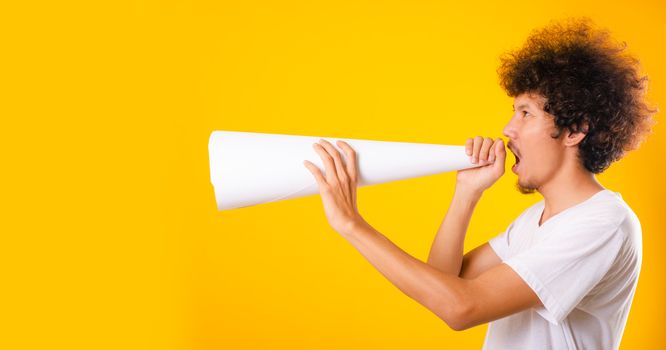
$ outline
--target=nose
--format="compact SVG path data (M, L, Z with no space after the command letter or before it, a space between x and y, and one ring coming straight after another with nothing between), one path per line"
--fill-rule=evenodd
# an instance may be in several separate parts
M503 129L503 135L510 139L515 139L517 135L517 129L515 123L515 116L512 116L512 117L509 122Z

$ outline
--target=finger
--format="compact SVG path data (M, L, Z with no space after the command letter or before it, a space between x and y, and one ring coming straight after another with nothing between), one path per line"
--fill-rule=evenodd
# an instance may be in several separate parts
M503 168L505 160L506 156L506 151L503 140L500 138L498 138L498 142L497 140L494 154L495 152L495 157L496 163L500 163Z
M499 174L503 174L505 170L505 164L506 152L503 141L500 137L496 142L491 152L495 154L495 160L492 166L494 171L495 171Z
M327 183L321 172L319 168L309 161L305 159L304 164L309 171L313 174L317 183L320 187L324 185L327 185Z
M465 147L465 151L468 157L472 155L472 150L474 141L472 138L468 138L466 141Z
M496 156L497 144L501 139L497 138L499 139L495 140L490 148L488 156L488 162L490 163L494 163Z
M487 164L489 150L490 150L493 143L493 140L490 138L484 138L481 149L479 153L479 160L481 164Z
M481 147L483 143L483 138L480 136L478 136L474 138L473 148L472 159L472 163L477 163L479 159L479 154Z
M358 176L356 152L349 144L342 140L338 140L336 144L343 149L347 158L346 162L347 172L351 180L355 185L357 184Z
M341 184L346 184L348 180L348 176L344 168L344 164L339 152L332 144L327 141L322 139L320 143L333 158L337 176Z
M338 181L336 173L333 159L323 147L323 146L318 143L314 143L313 147L317 153L318 153L324 164L325 177L327 181L327 183L332 184Z
M338 140L337 145L342 148L345 153L346 159L346 165L347 173L350 178L350 191L352 196L352 202L355 204L357 200L357 191L356 189L358 185L358 172L356 152L349 144L342 140Z

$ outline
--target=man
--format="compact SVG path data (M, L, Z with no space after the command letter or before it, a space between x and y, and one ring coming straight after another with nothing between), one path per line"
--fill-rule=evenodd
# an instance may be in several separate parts
M351 243L375 268L406 294L432 311L456 331L491 321L483 347L490 349L618 349L635 290L641 263L641 227L638 219L619 194L604 188L594 177L635 147L649 130L653 112L643 101L646 78L638 76L637 61L623 53L604 31L596 30L587 19L555 23L532 33L524 47L504 57L499 70L501 85L514 100L514 113L503 131L516 161L511 170L518 176L517 186L522 193L539 192L545 199L528 208L499 235L463 256L464 237L474 208L484 192L504 174L506 153L502 139L476 137L467 141L466 150L472 161L483 166L458 172L454 197L433 244L427 264L410 256L369 225L356 210L356 190L358 176L355 151L341 140L337 144L344 151L345 161L333 145L323 140L313 145L325 164L325 175L310 162L304 162L318 183L327 218L332 227Z

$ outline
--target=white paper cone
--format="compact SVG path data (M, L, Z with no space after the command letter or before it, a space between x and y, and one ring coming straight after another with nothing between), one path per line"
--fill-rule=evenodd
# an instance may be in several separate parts
M305 196L319 193L316 181L302 161L309 160L325 173L323 162L311 145L322 139L329 141L338 149L345 160L344 152L334 144L336 140L344 140L356 151L359 171L359 186L363 186L469 168L479 166L470 162L463 146L350 139L338 138L226 131L214 131L209 138L209 155L211 182L213 183L218 210L225 210Z

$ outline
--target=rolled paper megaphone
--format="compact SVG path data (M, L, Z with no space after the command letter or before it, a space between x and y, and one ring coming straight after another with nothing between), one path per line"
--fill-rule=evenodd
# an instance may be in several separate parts
M319 193L318 186L314 177L305 166L303 160L309 160L325 173L323 162L312 146L322 138L335 145L335 140L344 140L356 151L359 175L358 187L480 166L470 162L463 146L350 139L323 137L227 131L213 131L209 139L210 174L218 209L225 210L305 196ZM345 162L345 153L338 148Z

